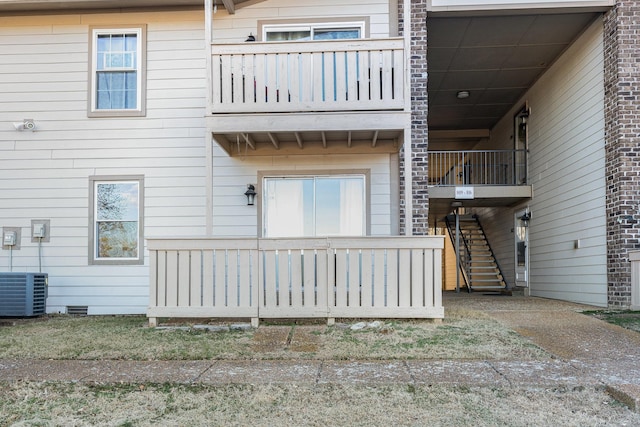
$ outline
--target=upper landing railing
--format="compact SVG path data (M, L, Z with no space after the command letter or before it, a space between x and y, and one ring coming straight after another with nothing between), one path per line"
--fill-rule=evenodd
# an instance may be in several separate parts
M433 186L451 186L470 185L479 186L483 185L492 186L509 186L526 185L526 150L466 150L464 151L428 151L429 184Z
M387 110L401 110L405 108L405 52L402 38L384 39L276 42L212 45L212 113L305 112Z

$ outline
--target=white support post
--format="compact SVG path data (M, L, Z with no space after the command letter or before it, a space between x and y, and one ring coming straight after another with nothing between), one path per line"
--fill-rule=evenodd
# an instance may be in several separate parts
M411 112L411 37L411 30L412 26L411 15L411 0L403 0L403 36L405 55L405 71L404 78L405 82L404 87L404 91L405 111Z
M206 116L210 117L212 113L213 96L212 91L213 86L212 77L212 54L213 32L213 0L205 0L205 41L206 71L207 75L206 82ZM206 159L206 228L207 235L211 236L213 232L213 139L211 129L207 129L205 141Z
M209 237L213 235L213 216L214 212L213 201L213 172L214 164L213 147L214 141L211 129L207 129L205 133L205 140L206 148L205 146L206 166L206 220L206 233Z
M212 59L213 27L213 0L205 0L204 9L205 17L205 47L207 82L206 112L206 116L210 116L212 113Z

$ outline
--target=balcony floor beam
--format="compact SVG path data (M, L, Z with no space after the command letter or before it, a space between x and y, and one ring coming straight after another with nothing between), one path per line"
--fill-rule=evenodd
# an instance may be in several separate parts
M276 150L278 150L280 147L279 141L275 135L273 133L269 132L267 134L273 145Z
M321 132L335 131L390 130L402 130L410 127L411 114L404 112L372 112L352 113L339 112L335 113L306 113L282 114L278 113L250 114L236 114L214 115L206 119L207 128L216 133L220 133L287 132L308 131Z

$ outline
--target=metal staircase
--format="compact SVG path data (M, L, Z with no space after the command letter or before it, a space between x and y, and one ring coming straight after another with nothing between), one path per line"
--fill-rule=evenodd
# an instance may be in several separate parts
M507 289L507 285L501 270L484 232L477 215L459 215L458 219L460 240L459 244L458 263L465 285L469 291L499 291ZM456 245L456 215L448 215L445 220L455 251Z

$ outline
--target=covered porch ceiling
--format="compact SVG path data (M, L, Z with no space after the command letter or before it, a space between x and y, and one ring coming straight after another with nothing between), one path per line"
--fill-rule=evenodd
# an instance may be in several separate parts
M230 156L292 155L299 154L356 154L397 152L402 144L403 130L383 130L377 129L375 130L350 130L306 131L264 131L221 133L213 132L213 138Z
M472 150L479 143L490 138L493 127L514 108L519 109L525 93L583 32L593 22L601 16L603 10L573 8L556 11L552 9L496 11L477 14L434 14L427 17L428 37L428 106L429 150ZM506 207L516 205L532 198L532 186L476 186L474 200L456 200L455 187L430 187L429 192L429 214L431 224L453 211L452 202L465 207ZM468 97L457 96L461 92L468 92Z
M404 141L405 135L404 131L410 124L410 113L399 111L371 111L367 112L346 112L300 113L291 114L283 113L220 114L207 117L207 129L212 129L212 136L216 143L231 156L250 156L310 154L358 154L398 152Z
M458 150L471 149L484 138L497 123L521 98L524 94L570 45L602 12L597 10L563 9L560 14L552 9L542 9L535 11L496 11L494 15L466 16L455 15L451 16L431 15L427 18L428 36L428 96L429 150ZM460 91L468 91L468 97L462 99L457 96Z

